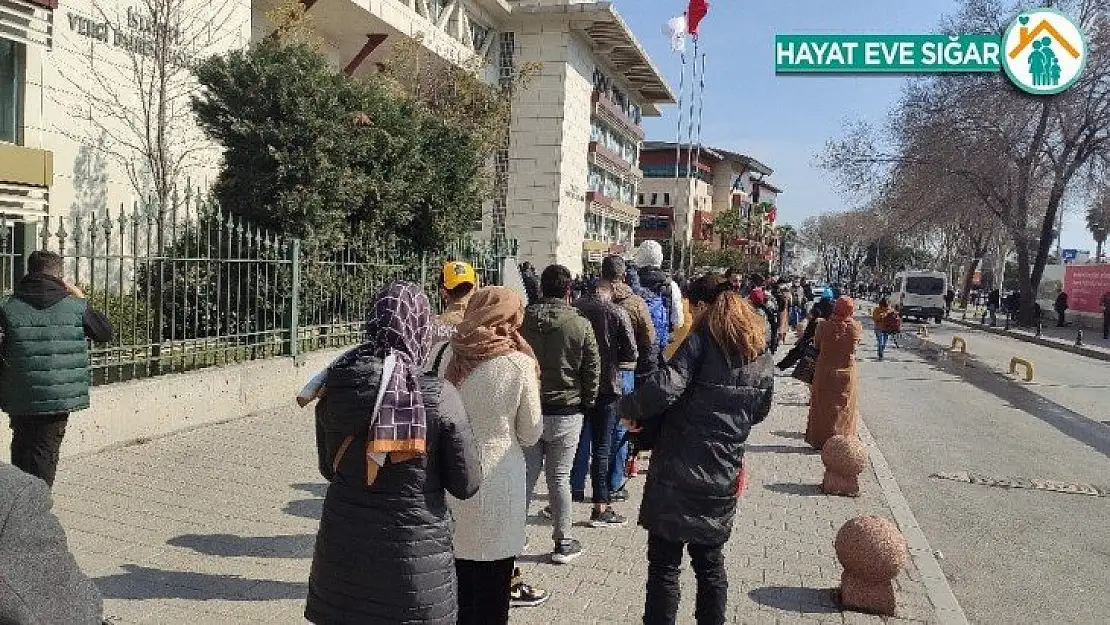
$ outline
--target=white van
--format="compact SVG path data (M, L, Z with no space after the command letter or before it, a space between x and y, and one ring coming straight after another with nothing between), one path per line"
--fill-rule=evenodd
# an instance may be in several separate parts
M933 271L915 270L896 273L891 305L901 305L903 319L912 317L918 320L933 319L938 325L942 322L946 310L944 297L948 289L948 279L946 273Z

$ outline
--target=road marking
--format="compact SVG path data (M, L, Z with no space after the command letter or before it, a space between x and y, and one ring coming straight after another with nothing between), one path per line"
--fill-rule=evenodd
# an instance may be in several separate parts
M965 472L954 473L936 473L930 476L932 478L1000 488L1015 489L1038 490L1092 496L1110 496L1110 487L1100 487L1088 484L1061 482L1050 480L1015 477L993 477Z
M919 525L884 456L862 419L859 421L859 435L868 451L870 461L888 505L907 542L910 555L921 574L927 595L935 610L938 622L944 625L968 625L969 621L952 590L926 537Z

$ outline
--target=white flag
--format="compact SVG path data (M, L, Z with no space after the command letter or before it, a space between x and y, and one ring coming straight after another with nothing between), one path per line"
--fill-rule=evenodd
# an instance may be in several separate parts
M674 52L684 52L687 32L687 21L685 16L676 16L668 21L664 29L664 33L670 38L671 47Z

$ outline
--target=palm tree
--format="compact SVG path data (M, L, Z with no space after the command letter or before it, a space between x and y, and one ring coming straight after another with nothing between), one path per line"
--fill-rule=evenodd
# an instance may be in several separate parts
M1103 258L1103 251L1110 229L1110 187L1106 187L1095 202L1089 207L1086 218L1087 225L1096 243L1096 262L1101 262Z

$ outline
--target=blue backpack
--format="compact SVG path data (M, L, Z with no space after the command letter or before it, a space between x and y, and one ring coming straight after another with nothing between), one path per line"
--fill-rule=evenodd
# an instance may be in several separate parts
M653 325L660 356L669 344L671 337L671 328L670 324L671 316L670 279L666 280L658 286L657 290L648 289L641 284L639 276L635 269L630 266L628 272L629 284L635 294L643 299L647 306Z

